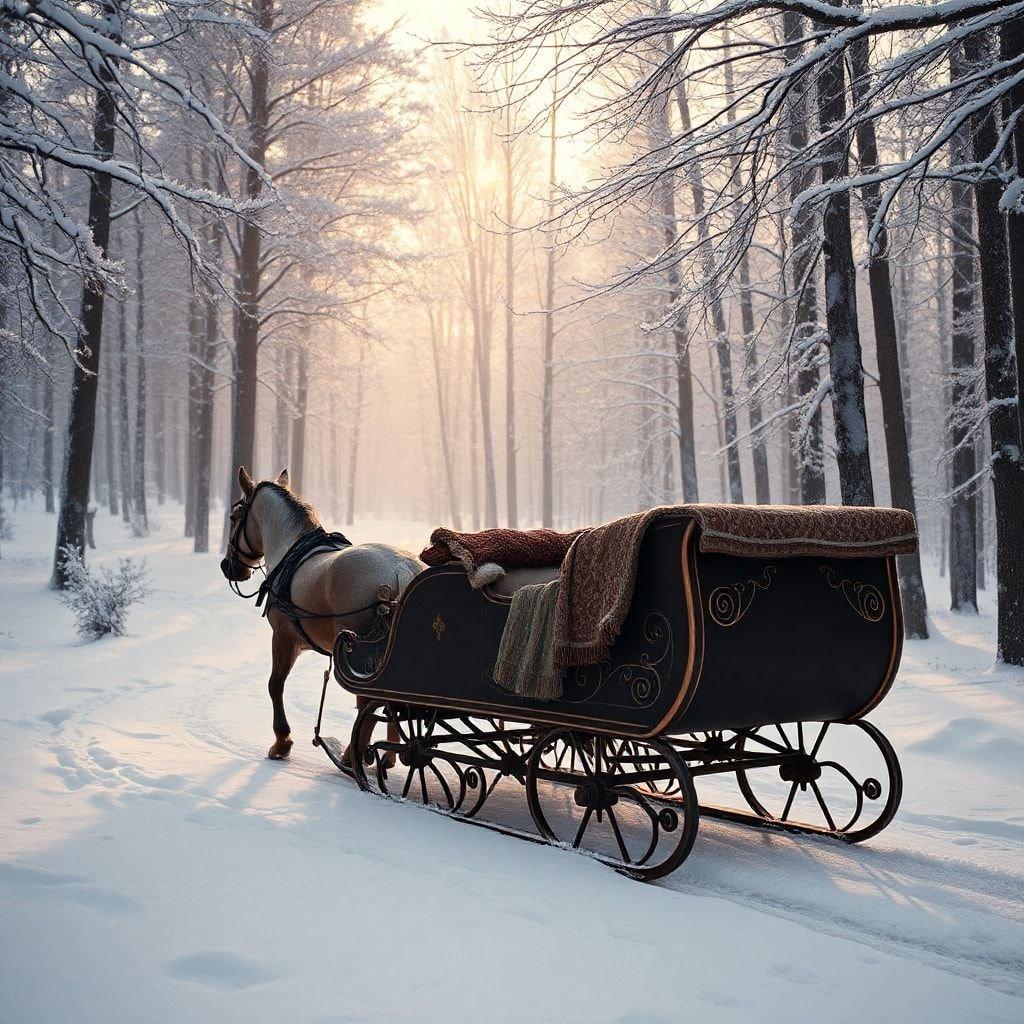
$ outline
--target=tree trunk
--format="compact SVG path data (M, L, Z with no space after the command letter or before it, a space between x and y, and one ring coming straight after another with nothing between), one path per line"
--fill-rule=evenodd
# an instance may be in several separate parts
M214 394L213 389L214 378L212 365L218 343L219 311L216 299L209 294L205 304L204 344L201 351L202 361L197 380L198 406L196 422L195 461L194 553L206 553L209 549L209 527L211 508ZM212 230L219 233L220 225L215 225Z
M986 560L987 556L986 533L988 494L990 480L987 478L982 480L976 494L976 549L977 553L976 566L977 584L979 590L987 590L987 567ZM978 449L975 454L976 463L983 461L984 457L984 449L979 439Z
M1016 359L1019 431L1024 438L1024 212L1019 206L1007 212L1008 242ZM1018 114L1013 133L1014 174L1024 181L1024 89L1024 84L1019 82L1010 89L1009 106ZM1024 55L1024 19L1019 15L1003 22L1000 31L1001 58L1006 61L1019 61Z
M902 387L902 372L890 276L888 235L884 224L878 229L868 268L889 479L892 505L917 515L909 451L909 442ZM908 638L925 640L928 636L926 599L919 550L898 559L905 634ZM855 103L865 103L870 84L869 44L866 39L854 44L852 52L852 88ZM862 121L856 131L861 173L868 176L878 171L878 149L873 121ZM868 183L863 189L864 208L869 232L881 202L881 191L878 183Z
M697 477L696 433L693 427L693 373L690 363L690 342L687 336L685 315L680 311L672 321L672 337L676 355L676 427L679 446L679 467L683 501L691 504L700 501ZM667 242L670 232L675 238L676 226L675 183L671 179L665 183L665 230ZM673 265L669 270L669 305L673 306L677 304L682 293L679 277L679 266Z
M958 611L977 611L976 492L986 485L974 480L977 470L974 442L970 430L977 408L977 396L972 385L976 362L974 311L975 275L971 185L954 180L951 184L952 202L952 304L951 363L948 440L952 448L950 527L950 579L951 609ZM970 155L968 141L961 136L956 140L953 159L958 163L966 162ZM951 75L959 77L959 56L955 51L951 56Z
M744 375L749 394L748 408L755 482L755 501L759 504L767 504L771 502L769 470L765 435L762 429L763 413L759 390L759 368L756 344L755 325L748 256L745 252L739 263L740 307L745 356Z
M761 428L763 413L758 384L759 371L748 250L744 248L738 265L739 302L744 352L744 378L748 393L748 414L755 482L755 501L759 504L769 504L771 500L766 441ZM724 78L727 101L731 104L734 96L734 77L732 65L729 61L731 34L727 27L723 33ZM731 159L736 200L737 222L744 206L743 187L740 180L738 155L734 154ZM735 123L735 110L730 104L726 112L727 124Z
M197 403L195 451L195 504L194 553L206 553L209 549L209 528L211 508L213 423L214 407L214 377L213 366L219 341L219 306L215 291L209 290L205 296L203 333L197 377ZM222 266L223 225L212 217L206 227L212 262L215 267ZM203 164L204 183L210 188L210 182L204 153Z
M307 349L308 337L303 336L297 352L297 372L294 417L292 422L291 459L289 470L292 488L298 493L302 493L304 484L305 444L308 392L308 354Z
M196 446L200 408L199 383L203 333L202 306L199 298L193 290L189 297L189 314L188 318L189 342L188 400L187 415L187 435L185 439L185 491L184 536L194 538L196 519L196 480L198 472L198 457Z
M69 546L84 558L85 547L85 522L89 498L91 465L94 439L98 375L101 350L105 283L102 277L91 274L85 281L81 306L82 346L73 373L68 426L68 443L55 549L52 588L64 590L67 583L63 550ZM117 111L113 93L109 91L110 71L100 63L97 72L101 84L94 94L93 155L98 162L110 160L114 151ZM109 248L112 178L99 170L89 174L88 227L99 256L105 259Z
M43 418L42 482L44 495L45 511L49 513L55 512L54 493L54 471L53 446L55 429L54 424L54 387L52 377L52 367L47 367L44 372L43 389Z
M127 322L127 303L120 299L117 304L118 382L118 446L120 477L120 490L122 501L122 518L125 523L130 523L132 512L132 468L130 411L128 391L129 377Z
M737 442L738 433L730 348L726 321L716 278L715 260L709 248L704 185L699 166L695 160L690 162L688 174L692 197L693 213L698 225L698 237L702 252L702 266L712 318L712 325L715 333L714 346L718 362L722 396L723 414L722 421L723 443L725 447L730 499L731 503L743 503L743 493L740 460ZM683 132L690 131L691 121L688 100L684 84L680 81L676 86L674 92Z
M162 382L158 382L155 398L153 430L154 481L158 506L163 506L166 496L166 468L168 448L166 434L167 417L166 412L166 401Z
M114 429L113 400L112 399L115 377L113 370L113 362L112 353L107 349L103 360L106 370L104 393L104 428L105 466L107 481L107 496L110 514L117 517L120 513L117 477L115 462Z
M507 139L503 146L505 177L505 337L506 485L507 524L510 529L518 529L518 502L516 420L515 412L514 319L514 293L515 281L513 221L514 217L513 147L511 140Z
M289 397L292 385L293 347L289 344L284 344L278 349L277 370L276 419L274 471L279 471L288 466L289 458L291 416Z
M857 315L856 270L852 252L849 193L842 189L828 196L823 216L823 244L826 308L829 342L831 389L840 484L843 505L873 506L874 500L865 409L862 358ZM823 145L820 160L822 181L826 186L847 174L847 141L839 128L846 115L844 59L840 56L829 60L823 65L818 84L818 119L823 134L830 133L834 137Z
M693 383L687 324L684 312L679 311L672 320L671 328L675 353L676 425L682 499L685 503L697 503L699 499L695 444ZM660 182L662 205L664 244L667 250L675 244L678 233L678 224L676 206L676 185L674 173L668 171ZM681 282L678 264L672 261L666 271L668 289L667 303L670 310L677 306L681 297ZM663 141L670 136L669 112L667 104L659 107ZM670 34L665 37L664 46L667 55L674 49L674 37ZM663 2L660 9L663 14L668 12L667 3Z
M479 492L480 491L478 447L478 420L474 411L476 396L478 389L478 377L479 369L478 362L471 354L471 371L469 392L466 407L469 419L469 455L472 527L475 532L481 529L481 516ZM464 330L460 330L460 339L464 339Z
M473 340L473 357L476 367L477 396L479 403L481 440L483 457L484 528L497 527L497 508L496 479L491 412L491 323L489 275L484 264L487 258L481 250L491 242L486 237L477 239L478 252L468 252Z
M779 440L780 470L785 504L799 504L799 479L793 441L799 436L799 417L793 409L796 401L795 381L787 361L784 383L783 408L791 411L779 419ZM791 337L790 332L795 308L788 293L787 270L789 258L785 213L779 212L777 226L778 248L778 292L781 297L777 314L780 327L780 348L788 350ZM780 162L787 158L784 150L780 156Z
M554 349L555 319L555 272L556 260L553 238L545 251L546 268L545 275L544 325L542 352L543 369L542 402L542 476L541 515L543 528L552 528L554 520L553 467ZM550 221L554 214L557 173L557 78L556 74L550 111L548 198L548 216Z
M238 405L236 396L237 388L237 346L239 315L237 307L232 305L232 344L229 350L229 366L231 378L230 391L230 436L233 440L235 433L235 423ZM227 465L226 484L224 492L224 510L222 518L222 528L221 547L226 547L230 534L230 511L237 494L237 468L229 458Z
M353 430L348 471L346 510L346 525L354 522L355 492L358 454L359 450L365 370L364 364L365 352L361 347L357 372L356 395Z
M145 240L144 227L138 207L134 214L136 234L136 317L135 333L137 362L136 391L136 408L133 462L133 486L134 530L143 533L148 532L148 523L145 487L147 392L145 333L145 305L144 272Z
M990 413L989 417L996 524L996 566L998 591L997 656L1007 664L1024 665L1024 514L1024 460L1021 455L1020 421L1016 410L1017 382L1014 360L1014 325L1008 266L1008 244L1005 218L999 206L1003 186L995 173L990 173L975 185L975 196L985 344L985 378ZM974 159L981 164L996 147L998 132L994 110L990 108L972 118ZM965 52L969 67L981 67L991 59L987 40L977 34L966 39Z
M331 496L332 517L336 519L340 517L341 508L340 503L340 481L339 466L340 462L337 439L337 424L333 417L330 423L329 441L330 445L329 454L329 484Z
M816 360L820 347L819 342L817 289L814 270L816 259L815 216L811 207L804 205L792 221L792 291L797 295L793 341L797 372L796 391L803 404L815 403L812 414L803 416L793 444L797 452L796 459L801 504L823 504L826 498L821 407L816 398L820 385L820 375ZM790 182L790 196L792 201L809 186L813 177L813 168L801 157L808 144L808 124L811 114L807 83L801 81L795 84L790 101L788 138L789 158L795 164ZM794 13L784 12L783 17L786 63L798 62L803 53L803 18Z
M432 356L433 363L440 435L452 526L457 530L461 529L456 481L445 397L444 380L440 356L439 335L443 328L443 314L436 319L432 310L427 310L430 329ZM515 528L512 521L509 528Z
M239 466L246 466L258 480L259 475L254 464L255 446L260 303L262 227L257 213L244 218L242 225L236 292L238 323L236 339L234 405L231 469L234 473ZM268 44L256 40L249 53L250 98L248 123L249 155L258 166L265 164L270 114L268 94L270 69ZM273 0L254 0L253 9L255 26L269 36L273 26ZM260 172L248 166L245 171L245 198L255 203L261 195L263 184Z

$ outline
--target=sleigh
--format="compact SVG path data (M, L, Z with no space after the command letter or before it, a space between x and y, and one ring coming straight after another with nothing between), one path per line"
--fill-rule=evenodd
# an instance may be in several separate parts
M700 516L681 514L649 526L640 545L632 601L610 655L599 663L567 669L561 698L543 701L518 696L494 683L495 656L517 586L556 577L558 568L511 571L492 586L474 590L457 562L429 568L415 577L397 601L382 600L382 628L366 636L342 632L334 649L334 673L342 688L363 699L350 739L351 768L360 787L394 799L424 803L454 816L476 820L496 790L522 785L534 827L543 840L586 852L635 877L653 879L676 869L691 850L701 813L755 826L862 841L876 834L892 820L901 798L901 773L891 743L864 718L888 693L899 665L903 631L894 552L849 558L849 545L821 543L818 554L750 556L704 551ZM699 802L695 786L718 776L736 799ZM338 747L321 737L322 701L315 739L344 770Z

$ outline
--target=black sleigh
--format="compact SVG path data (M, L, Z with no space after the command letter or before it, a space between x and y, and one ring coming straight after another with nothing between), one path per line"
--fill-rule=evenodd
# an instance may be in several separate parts
M350 738L350 770L337 743L321 735L323 699L314 740L365 789L485 824L484 806L498 789L521 784L536 833L545 841L585 852L636 878L655 879L675 869L691 851L701 814L757 826L859 841L873 837L893 819L903 787L897 757L885 736L865 718L891 688L900 660L903 630L894 554L865 557L749 557L701 551L699 519L682 515L650 525L642 540L632 603L610 657L602 663L566 670L562 699L545 702L518 697L494 683L491 672L515 587L557 575L558 571L514 570L492 587L474 590L458 563L435 566L417 575L396 602L382 595L380 628L365 636L342 632L334 649L334 675L343 688L363 699Z

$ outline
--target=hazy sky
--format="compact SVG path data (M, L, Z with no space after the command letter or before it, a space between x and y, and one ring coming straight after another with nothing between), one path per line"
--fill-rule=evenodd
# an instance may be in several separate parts
M473 22L472 9L486 6L486 0L378 0L379 20L384 23L402 19L403 27L402 33L411 43L414 38L435 39L443 37L446 32L451 37L457 37L468 31Z

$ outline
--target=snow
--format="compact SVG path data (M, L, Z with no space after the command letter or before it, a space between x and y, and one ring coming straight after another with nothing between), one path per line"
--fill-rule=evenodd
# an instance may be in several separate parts
M945 581L929 576L933 639L907 643L900 680L872 719L890 735L905 768L905 801L893 826L863 846L764 833L705 818L690 859L671 877L653 886L630 881L588 858L502 836L361 793L309 745L324 659L304 655L284 694L297 741L290 762L269 762L263 756L272 738L266 688L270 630L255 610L230 595L217 567L219 553L196 557L180 535L180 511L159 508L151 537L134 539L120 522L100 513L98 559L146 557L153 573L154 595L129 613L128 636L85 645L74 636L71 615L46 588L54 520L24 505L13 514L14 537L0 558L0 793L0 1018L6 1023L51 1021L156 1022L176 1020L374 1022L414 1016L418 1021L550 1021L645 1022L825 1019L1021 1021L1024 1004L1024 674L994 664L993 608L983 597L981 616L954 616L942 610ZM417 547L429 531L424 524L365 522L347 533ZM343 737L354 708L333 683L328 699L329 731Z

